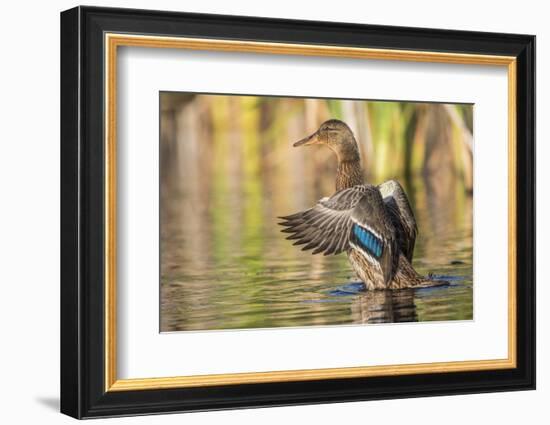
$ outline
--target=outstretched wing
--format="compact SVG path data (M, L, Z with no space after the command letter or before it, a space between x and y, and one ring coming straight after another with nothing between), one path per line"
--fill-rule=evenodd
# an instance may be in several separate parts
M352 224L352 212L364 195L364 186L358 186L340 191L331 197L321 199L313 208L285 217L279 217L283 220L280 224L286 228L282 232L291 234L286 239L297 241L293 245L305 245L302 250L314 249L313 254L321 253L325 255L338 254L348 249L349 234Z
M381 268L386 282L391 280L396 262L395 233L392 222L384 206L380 192L376 187L367 185L359 185L338 192L331 197L321 199L313 208L285 217L280 224L286 228L282 232L289 233L288 240L295 240L294 245L305 245L302 250L313 249L313 255L321 252L325 255L338 254L353 248L359 249L370 262L376 262Z
M411 263L416 239L418 231L416 221L411 207L406 194L399 182L395 180L388 180L378 186L388 213L391 219L395 229L397 241L400 250Z

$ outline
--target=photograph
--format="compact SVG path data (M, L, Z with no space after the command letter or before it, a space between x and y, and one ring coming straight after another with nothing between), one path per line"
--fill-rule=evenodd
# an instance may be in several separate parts
M159 95L160 161L160 332L169 332L373 324L406 322L473 321L473 265L474 105L375 99L344 99L161 91Z

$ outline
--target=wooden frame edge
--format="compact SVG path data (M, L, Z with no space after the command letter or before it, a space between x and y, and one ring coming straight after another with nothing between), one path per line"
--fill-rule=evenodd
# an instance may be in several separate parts
M515 362L509 358L501 360L445 362L437 363L405 364L404 365L353 367L262 372L222 374L152 378L119 379L113 382L107 391L129 391L157 389L165 389L245 384L300 381L311 381L325 379L338 379L409 375L421 373L440 373L491 370L508 369L515 367Z

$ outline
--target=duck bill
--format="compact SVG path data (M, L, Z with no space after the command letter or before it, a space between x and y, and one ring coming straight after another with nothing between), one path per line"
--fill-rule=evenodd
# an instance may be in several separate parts
M319 141L318 132L316 132L311 135L294 143L293 145L294 147L311 145L319 143Z

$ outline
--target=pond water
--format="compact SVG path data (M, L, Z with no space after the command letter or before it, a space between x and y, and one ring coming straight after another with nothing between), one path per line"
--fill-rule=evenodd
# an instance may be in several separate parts
M419 230L413 265L420 274L432 274L443 277L451 283L446 287L392 291L367 291L352 270L345 255L323 257L303 252L286 240L277 223L277 216L290 214L311 205L328 192L322 187L298 195L292 190L280 193L267 175L260 181L239 179L237 186L226 178L214 176L210 184L194 189L186 185L174 187L165 182L165 189L161 194L161 332L256 328L316 326L425 321L471 320L473 315L472 248L472 199L453 179L418 178L406 186L417 219ZM285 187L297 187L289 182Z

